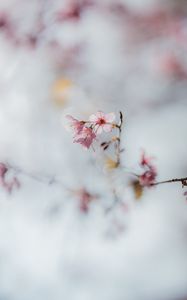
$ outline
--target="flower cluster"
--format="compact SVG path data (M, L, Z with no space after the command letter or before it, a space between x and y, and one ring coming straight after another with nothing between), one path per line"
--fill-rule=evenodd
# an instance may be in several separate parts
M74 136L73 138L73 142L81 144L84 148L89 149L92 144L96 139L97 135L101 134L103 131L106 132L110 132L117 125L113 123L115 119L115 114L113 113L105 114L101 111L98 111L97 113L90 116L88 121L81 121L76 119L70 115L65 116L69 120L69 125L73 131Z
M121 135L123 127L123 116L122 112L119 112L119 120L115 121L116 117L114 113L110 113L106 114L99 110L96 114L91 114L87 121L79 120L68 114L66 117L68 119L69 125L73 132L73 142L80 144L87 149L89 149L98 136L103 132L107 133L115 130L116 132L111 135L109 139L98 143L103 151L103 157L105 162L106 171L118 170L119 176L126 168L122 165L121 156L124 150L121 146ZM182 183L182 187L187 187L187 177L183 178L177 178L156 182L157 170L152 162L152 158L147 156L143 151L139 164L141 169L143 170L141 174L137 174L132 172L127 172L126 175L131 174L134 178L130 180L130 185L134 192L136 200L137 199L141 198L145 187L157 186L161 184L178 182ZM9 170L12 169L14 173L20 172L38 181L46 183L46 178L41 178L15 167L13 167L4 163L0 163L0 186L4 188L10 194L14 188L20 188L20 183L15 175L9 179ZM84 188L76 190L73 194L79 199L79 207L81 211L85 213L89 210L90 203L95 199L98 198L98 195L93 195ZM124 204L122 199L123 195L118 191L118 187L114 184L111 189L112 194L114 198L114 203L120 203ZM47 177L47 182L52 183L57 183L62 185L62 182L53 178L49 181ZM104 153L109 147L110 149L109 155ZM112 173L107 172L107 176L109 175L108 179ZM187 197L187 190L183 195Z
M73 191L74 196L78 199L79 203L78 203L80 211L84 213L87 213L89 210L90 203L94 200L96 200L98 197L98 195L94 195L90 193L87 189L83 187L84 188L81 188L77 190Z
M9 169L8 168L4 163L0 163L0 184L7 192L11 193L14 187L18 188L20 187L20 183L16 177L13 177L13 179L9 181L6 180L6 175Z
M142 175L139 176L139 182L141 186L148 187L152 186L155 182L156 176L157 176L157 172L156 168L152 163L152 158L146 156L145 153L144 151L141 157L140 166L144 171Z

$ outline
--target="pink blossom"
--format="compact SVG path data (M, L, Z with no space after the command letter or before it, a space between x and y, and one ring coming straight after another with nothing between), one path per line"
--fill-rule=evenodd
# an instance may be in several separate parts
M10 181L8 182L4 180L1 181L2 186L6 189L7 192L11 193L14 187L17 188L21 187L20 186L20 183L18 179L15 177Z
M78 133L74 136L74 143L79 143L84 147L88 149L89 149L94 140L95 140L96 136L96 135L91 128L86 127L82 127L84 128Z
M9 181L7 181L5 177L7 172L8 172L8 168L5 164L1 163L0 164L0 184L7 192L11 193L14 187L18 188L20 187L20 183L16 177L13 177L13 179Z
M184 67L177 57L173 54L169 54L162 58L160 62L160 68L162 73L168 76L173 77L180 80L185 79L187 78L187 73Z
M152 157L150 157L146 156L144 151L143 151L141 156L140 165L142 167L150 166L151 164Z
M81 189L76 191L76 196L78 197L79 201L79 207L81 211L85 213L88 212L90 202L95 198L97 197L93 195L88 192L85 188L81 188Z
M115 120L115 114L113 113L104 114L102 111L98 111L96 114L92 114L89 118L90 121L93 122L93 125L96 133L99 134L103 132L101 131L110 132L112 130L113 126L112 122Z
M146 186L148 187L154 184L155 183L155 179L157 174L155 170L156 169L151 169L147 171L146 171L139 177L139 181L142 186Z
M4 178L4 177L8 170L7 166L3 163L0 163L0 178Z
M85 122L84 121L80 121L74 118L71 115L67 115L66 118L68 119L69 123L69 127L72 128L76 136L78 134L83 130Z
M156 167L152 164L151 160L152 160L151 158L146 156L144 152L143 152L140 163L140 165L144 170L143 174L139 176L139 181L142 186L146 186L149 187L155 183L155 181L157 174Z

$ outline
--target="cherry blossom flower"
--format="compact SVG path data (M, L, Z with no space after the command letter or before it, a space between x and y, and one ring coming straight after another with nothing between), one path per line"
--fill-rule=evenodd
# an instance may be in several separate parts
M155 183L155 179L157 174L155 171L155 169L151 169L149 170L144 172L139 178L140 183L142 186L146 186L148 187L154 184Z
M96 135L102 133L102 131L106 132L110 132L113 128L118 127L120 131L121 129L122 128L117 126L120 126L112 122L115 120L115 115L114 113L104 114L103 112L99 111L97 113L90 116L88 121L80 121L69 115L66 116L69 122L69 124L68 128L69 128L73 129L74 135L74 143L79 143L83 146L88 149L96 138ZM104 150L108 149L107 148L106 146ZM109 145L111 143L108 143L108 147Z
M146 156L144 151L143 151L141 156L140 165L142 167L150 166L151 164L152 157L150 157Z
M81 131L74 136L74 143L78 143L80 144L87 149L89 149L94 140L95 140L96 136L96 135L91 128L85 127L83 127Z
M96 134L100 134L103 132L101 131L109 132L113 129L113 125L112 123L115 119L115 114L113 113L104 114L102 111L98 111L96 114L92 114L89 118L90 121L94 123L93 124Z
M93 4L91 0L87 0L77 1L71 0L66 8L67 9L60 10L62 11L57 12L57 20L58 22L69 21L78 21L81 17L81 16L85 9L89 8Z
M13 178L10 182L6 182L4 179L2 182L2 186L5 188L7 192L11 193L13 189L14 188L18 188L20 187L20 183L16 177L13 177Z
M80 189L76 191L75 190L75 194L79 201L79 207L82 212L87 213L89 209L89 205L91 201L97 198L97 196L95 195L90 194L90 192L89 192L84 188L82 188Z
M7 173L8 169L6 165L2 163L0 163L0 177L1 179L4 178L5 174Z
M155 183L155 181L157 174L156 167L152 164L151 159L151 158L146 156L144 152L143 152L140 163L140 166L144 169L144 173L143 174L139 176L139 179L140 185L144 186L149 187Z
M72 128L73 132L74 130L75 135L79 134L83 130L85 123L84 121L80 121L74 118L70 115L67 115L66 118L68 119L69 123L69 127Z
M174 77L175 79L182 80L187 79L187 73L184 67L177 57L173 54L169 54L167 55L161 59L159 64L161 72L165 75L170 77Z
M1 163L0 164L0 184L7 192L11 193L14 187L20 188L18 187L20 187L20 183L16 177L12 177L14 178L12 180L8 182L5 177L8 171L8 167L5 164Z

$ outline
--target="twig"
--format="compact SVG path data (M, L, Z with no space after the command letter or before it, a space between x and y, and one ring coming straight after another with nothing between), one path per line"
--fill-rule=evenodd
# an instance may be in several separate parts
M65 186L63 182L60 180L55 178L55 176L43 175L37 175L24 170L16 166L11 165L7 163L6 164L8 168L8 169L12 169L15 173L24 175L29 178L35 181L45 184L49 185L56 184L61 186L67 190L71 190L69 188Z
M153 183L152 185L151 183L151 186L160 185L161 184L170 183L181 182L182 184L182 186L187 186L187 177L183 177L185 178L178 178L162 181Z
M120 155L121 151L121 135L122 131L123 119L123 115L121 111L119 112L120 114L120 124L115 126L118 128L118 133L117 144L116 155L117 161L116 161L118 166L120 165L121 161Z

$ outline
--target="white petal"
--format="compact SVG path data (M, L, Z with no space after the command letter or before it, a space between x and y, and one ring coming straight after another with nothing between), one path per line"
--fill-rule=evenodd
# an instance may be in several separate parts
M105 118L107 121L108 122L113 122L115 119L115 114L113 113L108 113L110 114L106 114Z
M105 115L102 111L98 111L96 114L97 118L104 118L105 116Z
M96 122L98 118L95 114L92 114L91 116L90 114L89 121L94 122Z

